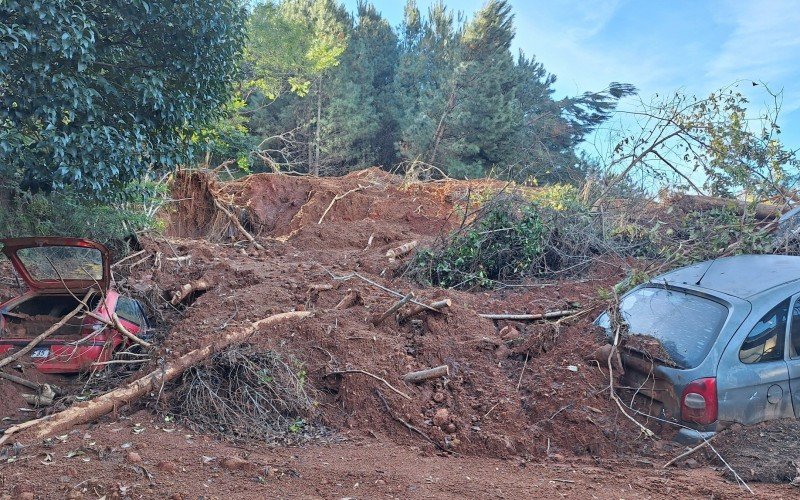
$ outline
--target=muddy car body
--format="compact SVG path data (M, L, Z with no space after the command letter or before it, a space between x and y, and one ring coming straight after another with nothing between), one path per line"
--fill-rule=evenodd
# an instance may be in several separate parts
M109 322L115 312L122 324L132 335L146 335L147 321L141 306L137 301L121 295L109 287L110 279L109 252L104 246L88 240L72 238L17 238L0 240L2 251L12 264L19 277L27 286L27 292L0 305L0 356L25 346L76 308L89 290L95 291L88 301L92 313ZM41 342L31 351L30 358L36 368L43 373L74 373L104 367L103 363L128 346L130 340L104 322L87 315L80 314L70 319L60 328Z
M620 351L625 372L621 382L644 398L647 412L675 422L681 426L678 440L695 440L709 436L732 423L753 424L767 420L800 416L800 257L765 255L759 256L750 255L717 259L682 268L660 276L632 290L621 298L620 310L631 332ZM609 316L605 314L596 320L598 325L610 328ZM641 348L642 340L654 340L659 349Z

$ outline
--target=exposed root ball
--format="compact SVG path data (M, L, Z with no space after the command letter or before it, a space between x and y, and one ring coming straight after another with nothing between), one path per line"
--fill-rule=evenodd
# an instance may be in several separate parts
M171 405L171 413L184 419L199 431L217 434L227 439L294 443L308 440L320 434L322 429L312 425L316 415L314 401L307 391L304 366L297 359L271 351L260 351L251 345L243 344L228 349L215 355L208 364L192 368L184 374Z

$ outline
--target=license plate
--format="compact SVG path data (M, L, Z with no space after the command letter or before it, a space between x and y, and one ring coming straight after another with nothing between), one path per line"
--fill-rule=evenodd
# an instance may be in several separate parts
M50 350L46 348L37 348L32 351L31 357L34 358L45 358L49 357L50 353Z

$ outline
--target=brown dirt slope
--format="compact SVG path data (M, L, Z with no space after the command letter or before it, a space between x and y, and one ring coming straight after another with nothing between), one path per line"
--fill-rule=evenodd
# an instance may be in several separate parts
M312 310L313 318L261 330L248 341L258 347L290 354L302 362L318 399L319 422L334 432L327 444L272 450L251 443L234 445L197 435L182 423L162 420L170 404L171 386L156 396L42 445L21 433L18 446L3 451L12 461L0 466L0 489L15 494L132 497L260 496L445 497L592 494L601 498L628 496L735 496L740 490L711 470L664 472L659 464L680 451L668 442L645 440L608 398L606 373L584 359L601 343L589 322L604 306L596 291L610 287L625 275L624 263L599 262L581 279L471 293L422 287L402 277L385 256L387 250L415 239L423 245L460 223L467 194L504 186L494 181L453 181L404 185L401 178L373 169L334 179L262 174L223 184L204 174L179 174L175 187L176 206L170 215L166 238L142 239L149 260L117 268L117 285L148 302L162 329L157 353L142 373L199 346L213 343L226 328L290 310ZM449 297L454 305L442 314L426 312L402 324L391 318L375 327L369 318L386 310L398 298L358 277L354 273L403 294L413 291L420 302ZM578 302L581 315L550 324L510 324L479 318L479 312L538 313L569 308ZM184 284L201 277L213 285L187 307L166 307L164 298ZM443 364L450 366L450 377L415 385L402 383L402 374ZM247 242L214 203L215 198L238 217L264 248L260 250ZM334 309L349 290L360 293L361 303L346 309ZM365 370L410 396L408 401L377 380L359 373L329 374L349 370ZM22 418L11 405L5 407L12 421Z

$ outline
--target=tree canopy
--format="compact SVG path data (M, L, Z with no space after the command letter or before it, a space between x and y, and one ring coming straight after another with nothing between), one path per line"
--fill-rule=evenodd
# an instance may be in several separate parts
M240 0L46 0L28 1L8 0L0 4L0 172L26 185L47 189L68 187L110 198L148 168L167 168L189 160L193 133L220 115L230 97L230 87L245 40L246 11Z
M391 168L401 162L430 164L453 177L483 176L491 171L520 180L532 176L545 180L566 180L582 163L574 148L613 111L618 99L636 91L630 85L612 84L606 89L557 100L553 96L555 79L531 56L512 54L511 44L515 34L512 9L506 0L491 0L469 20L437 1L423 14L413 0L406 4L404 22L394 30L372 5L361 1L352 15L330 0L287 0L259 5L251 13L250 24L258 27L248 44L248 54L264 56L251 67L273 83L269 87L292 91L257 90L245 95L244 125L259 146L251 155L255 167L332 174L378 165ZM282 43L296 38L317 40L318 50L312 50L310 42ZM279 38L266 58L264 39Z

